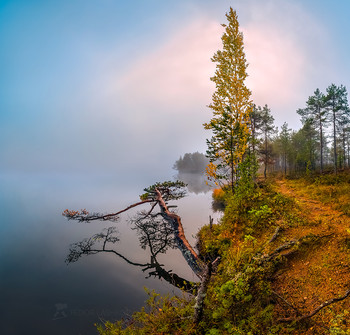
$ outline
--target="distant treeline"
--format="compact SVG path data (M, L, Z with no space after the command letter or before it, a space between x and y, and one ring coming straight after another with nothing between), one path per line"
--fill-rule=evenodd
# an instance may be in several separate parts
M331 84L323 94L318 88L307 100L304 107L297 110L301 118L302 128L296 131L291 130L285 122L280 130L273 125L274 119L267 105L263 108L255 106L251 116L253 141L250 146L252 151L256 151L257 155L267 171L281 171L285 174L313 171L337 170L350 167L350 112L346 89L343 85L339 86Z
M204 173L209 162L209 160L204 154L197 152L193 153L185 153L183 157L181 155L180 157L175 163L173 167L176 170L180 173L189 173L200 174Z

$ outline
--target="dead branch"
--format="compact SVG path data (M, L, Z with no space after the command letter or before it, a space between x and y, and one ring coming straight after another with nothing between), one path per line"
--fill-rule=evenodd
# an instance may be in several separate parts
M98 213L96 213L91 214L87 211L85 209L80 211L69 210L67 209L61 214L69 219L67 220L77 220L80 222L87 222L97 220L101 220L105 221L109 220L111 221L115 221L118 219L118 215L127 211L135 207L148 203L152 202L154 200L148 199L138 202L133 204L127 207L126 208L115 213L107 214L103 215Z
M324 308L334 303L344 300L348 297L350 296L350 290L348 290L343 296L331 299L323 303L315 309L309 313L301 316L299 317L292 317L279 319L278 322L284 323L293 322L299 322L303 320L308 319L312 317L322 310Z
M332 234L325 235L319 236L311 234L309 234L298 239L294 239L286 242L278 247L271 253L262 257L263 262L264 261L269 261L278 256L282 251L290 249L295 245L299 246L303 244L307 243L308 239L313 238L319 239L328 237L332 235ZM284 254L285 258L296 252L298 250L292 250L287 253Z
M266 262L270 261L274 258L278 256L282 251L289 249L295 245L299 240L292 240L286 242L280 246L276 248L273 252L267 255L262 256L261 261Z
M143 271L147 270L151 268L154 268L155 270L149 273L149 277L153 276L156 277L164 279L166 281L172 285L184 291L193 295L197 294L198 284L187 280L170 271L165 270L156 260L151 266L146 269L143 269Z
M281 228L279 225L275 230L274 234L273 235L268 242L268 243L272 243L278 236L281 230Z
M273 294L285 303L286 305L294 310L299 317L301 314L301 312L295 307L284 298L276 292L274 291L272 291L272 295Z

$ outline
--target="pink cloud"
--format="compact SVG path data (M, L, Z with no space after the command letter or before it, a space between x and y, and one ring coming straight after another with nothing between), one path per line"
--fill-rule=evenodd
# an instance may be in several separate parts
M245 45L246 57L249 64L248 71L249 76L247 80L247 86L252 90L254 102L260 105L269 104L273 101L273 105L282 106L298 98L300 84L303 80L303 73L305 73L306 62L304 52L293 40L286 38L283 32L278 30L274 27L263 26L251 24L243 29Z
M323 29L299 7L285 1L279 6L271 0L268 7L256 2L249 11L251 16L240 25L243 32L246 57L249 64L247 85L252 91L252 99L259 105L269 104L278 124L288 121L292 126L297 127L299 122L295 112L297 108L301 108L314 89L314 69L324 66L325 62L321 36L325 37ZM148 115L141 111L146 109L155 115L167 113L186 114L205 122L202 112L211 100L211 95L215 88L209 77L214 75L215 65L210 59L217 50L221 48L221 37L223 30L219 22L203 17L180 29L162 45L130 65L122 76L114 84L114 89L123 103L133 111L133 117L138 116L142 122ZM308 22L307 27L302 26L302 22ZM313 57L315 53L319 54L317 58ZM289 14L281 16L281 12Z
M136 63L130 69L123 77L118 80L119 83L118 88L128 105L151 105L161 107L167 106L169 110L175 105L181 109L196 105L204 106L210 102L211 94L214 88L210 80L215 70L215 66L210 59L218 48L220 48L222 28L217 22L204 20L199 20L184 28L171 37L167 43L153 52L147 55Z

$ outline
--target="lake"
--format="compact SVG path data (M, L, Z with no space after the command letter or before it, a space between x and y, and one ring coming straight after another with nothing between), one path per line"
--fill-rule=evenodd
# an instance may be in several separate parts
M74 221L67 221L61 214L64 209L86 209L91 211L112 212L125 207L136 201L144 188L156 181L146 177L135 178L132 182L113 175L70 174L64 175L14 174L9 173L0 175L0 206L1 211L0 240L0 267L1 313L0 334L85 334L96 334L94 323L103 320L116 320L130 315L141 307L147 298L144 286L162 293L177 293L177 290L165 282L152 278L145 279L145 274L139 269L127 264L113 255L101 254L84 257L75 263L68 265L64 262L71 244L99 232L106 227L117 225L122 241L115 247L134 261L147 260L147 252L140 248L137 239L128 222L130 215L126 215L117 223L96 222L88 223L78 223ZM208 223L208 218L211 214L211 193L191 194L177 203L187 237L193 245L196 233L201 226ZM172 250L162 258L166 269L171 269L190 280L196 280L178 250Z

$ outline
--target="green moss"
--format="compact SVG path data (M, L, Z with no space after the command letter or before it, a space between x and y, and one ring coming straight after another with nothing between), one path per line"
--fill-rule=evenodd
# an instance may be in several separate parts
M97 330L100 335L138 335L161 334L197 334L192 320L193 310L193 302L184 297L177 297L161 296L153 291L149 291L145 289L149 297L145 306L140 311L133 314L131 319L127 320L122 320L115 323L112 323L108 321L103 324L97 325Z
M259 187L243 186L233 194L228 191L224 194L220 193L221 199L225 198L225 209L220 223L204 226L198 233L198 249L203 260L209 262L220 256L220 262L211 278L205 299L205 306L201 322L197 325L193 324L194 307L194 298L162 297L150 291L146 307L134 314L131 320L114 323L107 322L97 327L100 335L131 334L205 334L211 335L220 334L300 334L308 329L308 325L276 324L275 306L276 300L272 292L273 280L277 270L288 271L288 266L280 267L284 264L289 264L283 255L270 259L265 256L292 238L286 234L277 237L276 242L268 242L278 226L284 232L291 228L295 232L298 227L302 230L307 226L319 224L308 220L296 201L277 192L271 184L260 184ZM328 240L324 237L320 239L317 235L302 233L303 238L288 248L288 260L295 261L315 251ZM348 317L344 314L335 315L331 325L330 334L350 334L343 322ZM338 183L332 190L332 194L338 194L338 188L341 184L338 179L328 178L327 182L317 178L317 185L324 183ZM342 246L346 251L350 248L349 237L344 235ZM308 180L308 187L314 187L316 181ZM318 283L315 277L314 286Z

